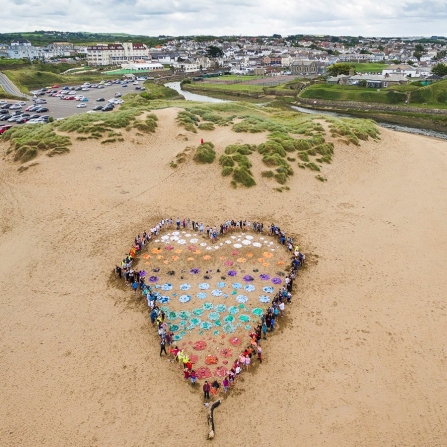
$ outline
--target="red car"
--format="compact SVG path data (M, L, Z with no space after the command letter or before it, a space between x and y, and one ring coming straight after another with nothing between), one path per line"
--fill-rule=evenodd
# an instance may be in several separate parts
M12 127L14 126L11 125L3 125L5 126L0 126L0 135L2 134L8 130Z
M53 84L52 89L56 89L59 88L59 85L54 85Z

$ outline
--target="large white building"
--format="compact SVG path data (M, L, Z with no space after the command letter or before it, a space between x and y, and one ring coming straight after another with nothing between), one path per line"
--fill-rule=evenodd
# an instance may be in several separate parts
M99 65L103 66L112 65L119 65L136 61L137 60L144 60L151 61L151 55L147 45L140 43L115 43L113 44L98 44L87 47L87 61L89 65Z

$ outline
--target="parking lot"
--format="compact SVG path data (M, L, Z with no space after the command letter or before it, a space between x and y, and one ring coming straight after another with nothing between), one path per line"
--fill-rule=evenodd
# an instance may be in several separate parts
M45 114L57 119L64 118L75 114L86 113L99 105L106 106L108 99L115 99L115 94L119 93L123 95L134 92L134 93L142 91L135 88L138 87L130 81L125 88L122 84L113 84L110 86L104 86L104 88L91 88L87 91L76 91L76 95L82 95L88 99L88 101L64 100L59 97L52 97L47 94L37 97L40 99L45 99L46 103L40 105L49 109ZM27 107L35 103L32 101L26 101L26 104L20 109L23 113ZM60 91L65 86L60 84L60 88L50 89ZM85 108L77 108L80 103L85 104ZM3 124L11 124L4 121L0 121L0 126ZM96 100L103 97L105 101L99 102ZM138 81L140 88L144 81ZM8 100L7 103L14 103L19 101L12 101ZM75 85L70 85L71 88L80 87ZM66 95L71 89L66 91ZM52 87L50 86L42 86L45 87ZM33 112L28 113L33 114Z

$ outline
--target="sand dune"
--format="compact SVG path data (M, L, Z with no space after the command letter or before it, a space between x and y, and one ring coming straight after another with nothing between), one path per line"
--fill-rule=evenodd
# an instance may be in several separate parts
M216 223L229 216L277 222L299 237L301 247L308 255L309 265L299 278L293 305L287 309L292 320L280 335L267 341L264 348L265 362L255 371L245 373L239 385L216 412L216 446L252 445L301 446L437 446L447 445L446 410L447 274L447 142L384 130L380 142L365 142L359 147L339 145L325 183L318 182L312 172L300 170L290 179L290 192L276 193L270 180L257 176L257 187L232 189L216 167L189 165L173 170L168 162L188 144L197 145L202 135L190 133L174 125L175 110L159 111L159 128L153 136L134 137L121 144L76 143L69 154L53 158L39 157L37 165L20 174L16 165L4 158L0 163L0 198L1 362L0 446L146 446L151 445L198 446L207 444L206 412L201 395L182 383L177 370L158 356L159 347L143 307L135 304L129 292L115 287L109 280L112 268L128 248L135 234L163 216L186 216ZM202 136L213 141L218 151L231 142L261 143L263 134L237 135L226 127Z

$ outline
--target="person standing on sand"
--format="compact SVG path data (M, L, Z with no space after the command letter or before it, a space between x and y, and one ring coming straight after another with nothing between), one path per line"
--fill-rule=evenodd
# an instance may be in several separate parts
M229 384L228 376L226 376L223 381L222 384L223 384L224 392L226 393L228 392Z
M210 385L207 380L206 382L205 380L204 386L203 384L204 399L209 399L210 397Z
M168 355L166 349L166 342L164 338L162 338L160 342L160 355L161 357L163 350L165 354Z

